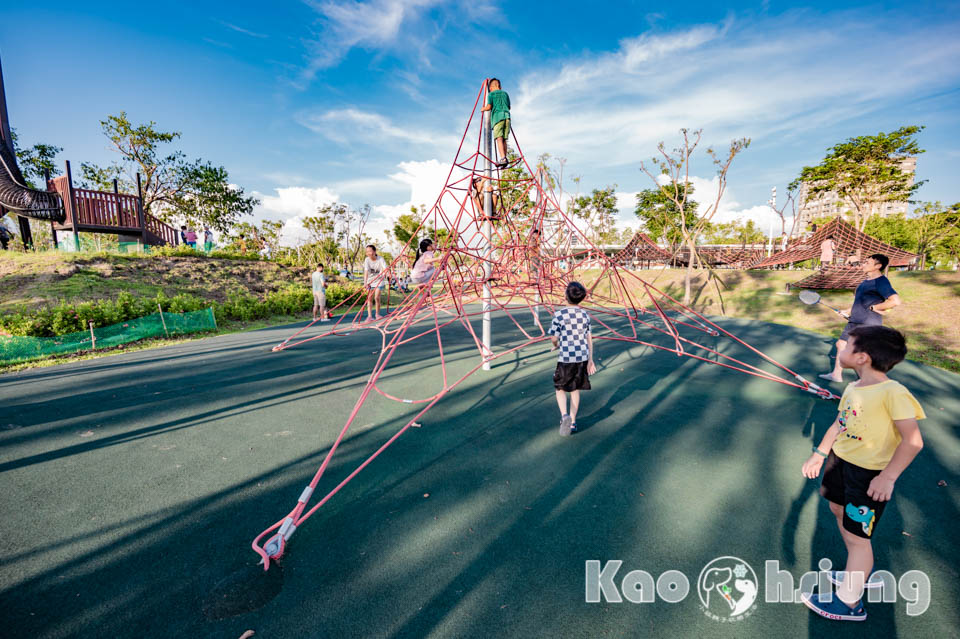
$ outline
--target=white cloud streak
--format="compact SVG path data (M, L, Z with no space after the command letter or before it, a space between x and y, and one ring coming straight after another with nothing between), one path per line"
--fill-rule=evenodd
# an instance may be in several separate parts
M956 22L897 32L867 20L830 16L831 28L814 16L792 13L758 23L707 25L661 35L646 35L622 41L617 51L571 58L559 67L532 71L522 78L514 97L513 122L525 146L568 158L572 166L590 164L605 167L634 164L653 155L658 140L675 141L679 127L705 128L706 142L723 141L742 136L773 140L850 120L897 100L940 88L955 87L960 79L960 41Z

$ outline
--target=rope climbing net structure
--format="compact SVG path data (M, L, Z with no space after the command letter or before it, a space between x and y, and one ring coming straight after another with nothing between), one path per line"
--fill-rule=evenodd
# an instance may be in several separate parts
M382 341L376 363L349 415L308 486L304 489L290 512L255 538L252 544L265 570L283 555L293 533L441 400L477 371L490 368L491 362L550 339L540 317L548 318L563 304L567 283L578 280L589 290L584 304L598 327L594 341L646 346L799 389L826 399L838 399L833 393L811 382L627 270L597 248L562 209L544 168L529 166L513 133L515 152L505 165L496 166L491 147L489 118L479 108L486 96L486 81L479 91L443 190L399 256L377 278L386 279L403 269L416 240L436 235L435 270L428 280L407 293L395 308L380 319L362 321L366 290L340 303L336 321L311 335L314 322L295 332L272 350L280 352L320 339L367 329L379 331ZM314 502L315 491L362 407L373 396L417 406L411 418L344 478ZM435 340L439 355L439 388L419 398L399 398L380 383L397 352L419 340ZM460 326L478 351L477 362L462 374L451 374L441 331ZM493 313L519 331L520 341L495 350L490 330ZM754 365L694 339L734 341ZM479 335L474 323L479 320L482 328Z

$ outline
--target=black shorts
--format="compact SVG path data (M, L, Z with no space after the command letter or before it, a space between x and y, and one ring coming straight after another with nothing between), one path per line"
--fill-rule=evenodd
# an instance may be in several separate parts
M844 507L843 526L848 532L863 538L871 538L887 502L878 502L868 496L867 492L870 482L882 471L862 468L840 458L832 450L825 462L820 494L829 501Z
M555 389L570 392L577 390L591 390L587 369L588 365L588 361L568 363L558 362L553 378Z

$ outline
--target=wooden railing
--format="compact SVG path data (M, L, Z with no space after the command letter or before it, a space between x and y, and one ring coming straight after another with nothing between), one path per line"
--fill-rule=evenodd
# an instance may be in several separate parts
M137 196L117 193L101 192L83 189L74 189L74 200L75 218L80 225L92 225L134 230L141 230L138 215L139 202Z
M179 235L177 230L149 214L145 214L145 221L147 230L163 240L169 245L176 246L179 242Z
M62 225L57 225L59 229L75 229L79 231L96 231L120 233L139 233L145 230L154 236L153 241L159 240L170 245L177 245L179 241L178 230L149 214L141 212L141 204L138 196L127 194L72 188L68 174L51 179L48 184L49 190L56 191L63 199L66 218ZM141 226L141 214L144 218Z

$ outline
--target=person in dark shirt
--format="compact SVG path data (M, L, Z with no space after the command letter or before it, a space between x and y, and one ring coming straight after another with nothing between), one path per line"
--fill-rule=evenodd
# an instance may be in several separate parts
M850 331L861 326L882 326L882 313L901 304L901 300L884 273L889 263L889 258L882 254L874 254L862 261L861 269L866 272L866 279L857 287L853 304L843 315L849 320L836 344L837 354L833 370L829 373L821 374L820 377L836 382L842 382L842 367L840 363L839 353L846 347Z

